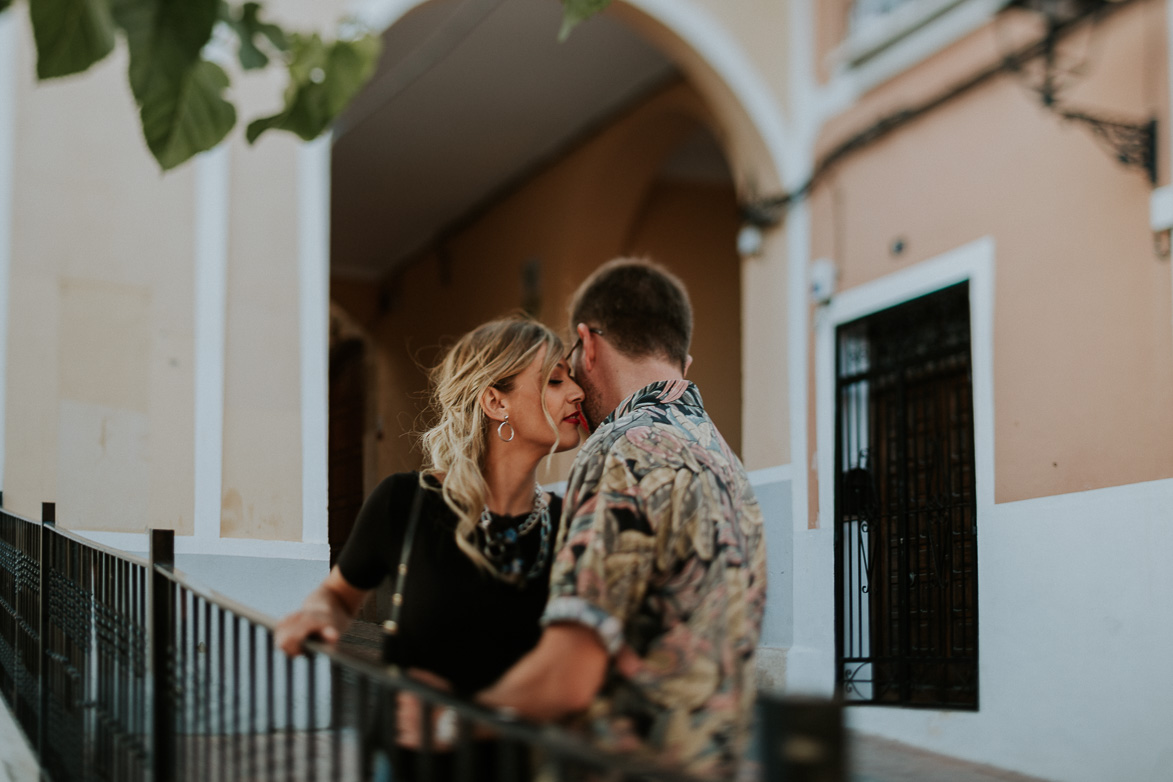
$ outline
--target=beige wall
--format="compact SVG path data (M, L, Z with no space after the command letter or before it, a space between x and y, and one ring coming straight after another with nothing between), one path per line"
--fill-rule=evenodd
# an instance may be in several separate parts
M695 359L687 377L700 388L707 412L735 452L742 453L742 373L740 261L735 246L739 222L734 191L731 185L671 181L655 183L648 195L647 205L624 251L670 264L690 280L689 290L694 312L694 331L691 352Z
M1083 128L1062 122L1011 77L1003 77L911 124L844 163L816 192L812 201L812 257L834 257L841 269L840 289L851 288L931 258L984 235L995 237L994 382L996 501L1003 502L1173 477L1173 348L1170 262L1155 257L1148 219L1150 186L1141 172L1122 168ZM1148 34L1154 25L1165 29L1159 4L1147 3L1125 9L1100 26L1096 47L1107 55L1094 58L1085 81L1068 97L1073 105L1116 117L1169 117L1164 38ZM830 125L820 144L823 151L893 107L930 94L999 56L998 39L990 27L875 91ZM895 238L905 239L908 250L896 257L888 249ZM1160 160L1168 160L1167 131L1162 130Z
M624 3L613 4L611 11L674 60L695 87L713 119L709 126L725 151L741 201L781 191L779 150L770 148L761 128L750 114L746 101L772 102L774 118L784 130L789 96L788 3L699 0L691 4L713 18L714 41L728 37L735 42L735 57L744 57L752 75L765 90L757 95L746 82L731 82L691 45L661 22ZM768 233L763 253L742 265L743 417L742 459L752 469L790 463L790 416L788 296L789 284L786 229L782 226Z
M137 533L151 525L193 534L195 454L195 238L197 161L162 175L146 149L126 79L125 47L84 75L43 83L34 81L32 40L26 9L18 7L15 167L5 449L4 504L13 511L37 518L41 501L56 501L61 526ZM221 534L227 537L300 540L302 535L302 459L298 252L298 142L279 133L250 148L241 140L247 120L278 109L285 76L274 71L260 76L232 74L239 121L232 138L227 192L208 206L229 208L224 366ZM287 0L271 10L291 27L332 24L342 8Z
M193 533L195 408L195 165L161 175L143 145L125 75L125 50L79 77L36 85L27 13L17 10L20 33L8 358L4 498L8 508L35 517L43 500L55 500L62 525L133 532L152 525ZM434 256L389 284L392 313L357 315L361 321L379 320L378 337L388 345L429 311L402 291L428 290L435 300L472 302L444 331L460 331L520 300L520 265L533 256L543 262L543 318L562 326L564 302L577 282L600 260L624 251L636 237L672 252L675 238L663 225L702 206L701 192L665 194L652 222L639 223L663 155L700 121L727 152L738 193L776 190L776 170L765 143L730 85L666 27L621 3L615 10L676 59L701 95L676 91L661 98L652 118L614 128L573 165L547 172L448 245L450 278L440 279ZM240 120L229 149L227 278L224 363L221 535L300 540L302 527L302 447L297 255L297 150L290 138L269 138L253 149L239 142L246 121L278 107L282 76L232 76ZM696 366L699 381L707 364L726 377L743 375L743 399L726 398L714 387L706 394L723 428L739 444L748 466L763 467L789 461L785 345L785 259L777 233L764 257L742 264L742 290L721 291L715 311L740 311L743 344L762 344L764 354L743 354L739 373L728 350ZM780 106L785 101L785 4L726 4L705 0L697 5L721 21ZM403 467L389 455L393 441L414 423L415 400L400 398L382 407L381 465ZM276 4L272 14L295 27L334 22L342 6L290 0ZM384 352L378 364L382 384L417 383L416 354ZM438 329L413 341L412 351L434 346L442 334ZM367 287L358 294L367 309L378 311L379 297ZM736 221L727 210L717 223L730 231ZM718 331L698 330L698 345ZM710 195L728 207L732 194Z
M231 222L227 282L221 536L283 540L302 539L302 469L298 259L296 198L297 178L297 145L294 139L278 137L263 139L251 149L238 140L232 147L232 213L241 218Z
M124 52L82 77L35 86L28 16L18 12L19 35L12 263L10 282L4 501L7 508L36 519L42 501L56 501L61 526L137 532L150 525L190 532L192 525L193 354L192 349L192 174L189 168L162 177L146 153L125 82Z

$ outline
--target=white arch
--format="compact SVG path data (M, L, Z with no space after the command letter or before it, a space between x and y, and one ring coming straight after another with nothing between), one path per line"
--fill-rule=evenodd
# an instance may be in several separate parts
M781 109L773 94L756 68L749 60L735 37L711 13L686 0L619 0L644 13L675 34L708 64L735 96L762 139L779 181L785 181L783 163L786 159L786 130ZM411 11L430 0L353 0L353 16L372 29L385 30Z

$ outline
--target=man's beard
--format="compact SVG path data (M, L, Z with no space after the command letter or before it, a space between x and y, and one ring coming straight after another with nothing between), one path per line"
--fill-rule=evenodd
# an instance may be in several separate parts
M584 396L581 406L584 415L586 419L589 431L594 432L611 411L602 409L601 394L597 388L588 377L583 376L575 379L583 390Z

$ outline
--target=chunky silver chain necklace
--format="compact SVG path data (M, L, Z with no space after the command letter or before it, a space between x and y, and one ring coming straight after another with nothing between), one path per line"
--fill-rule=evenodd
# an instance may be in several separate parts
M551 522L548 503L539 485L535 484L534 508L520 525L497 532L490 530L492 515L488 507L484 506L478 523L485 536L484 552L495 564L502 573L508 576L520 576L524 573L525 581L532 580L541 574L550 553ZM517 546L521 537L540 524L541 530L541 538L538 555L530 568L526 571ZM515 551L512 559L508 556L510 548Z
M548 504L540 486L535 483L534 506L527 518L516 529L517 535L525 535L537 524L543 514L548 508ZM492 515L487 505L484 505L478 522L482 529L488 532L492 521Z

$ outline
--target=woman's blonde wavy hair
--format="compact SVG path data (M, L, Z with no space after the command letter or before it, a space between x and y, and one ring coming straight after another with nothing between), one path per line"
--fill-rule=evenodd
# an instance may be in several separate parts
M459 519L455 534L456 544L476 565L502 577L476 545L477 523L488 496L488 488L483 475L488 435L497 424L485 414L480 402L485 391L491 388L507 393L512 390L517 376L532 363L542 347L546 348L542 369L542 391L562 356L563 343L556 333L541 323L520 314L484 323L459 339L430 373L430 409L437 422L420 436L425 460L421 475L421 486L435 490L435 485L425 480L429 475L439 481L443 498ZM543 393L541 397L545 415L557 440L557 425L546 408Z

